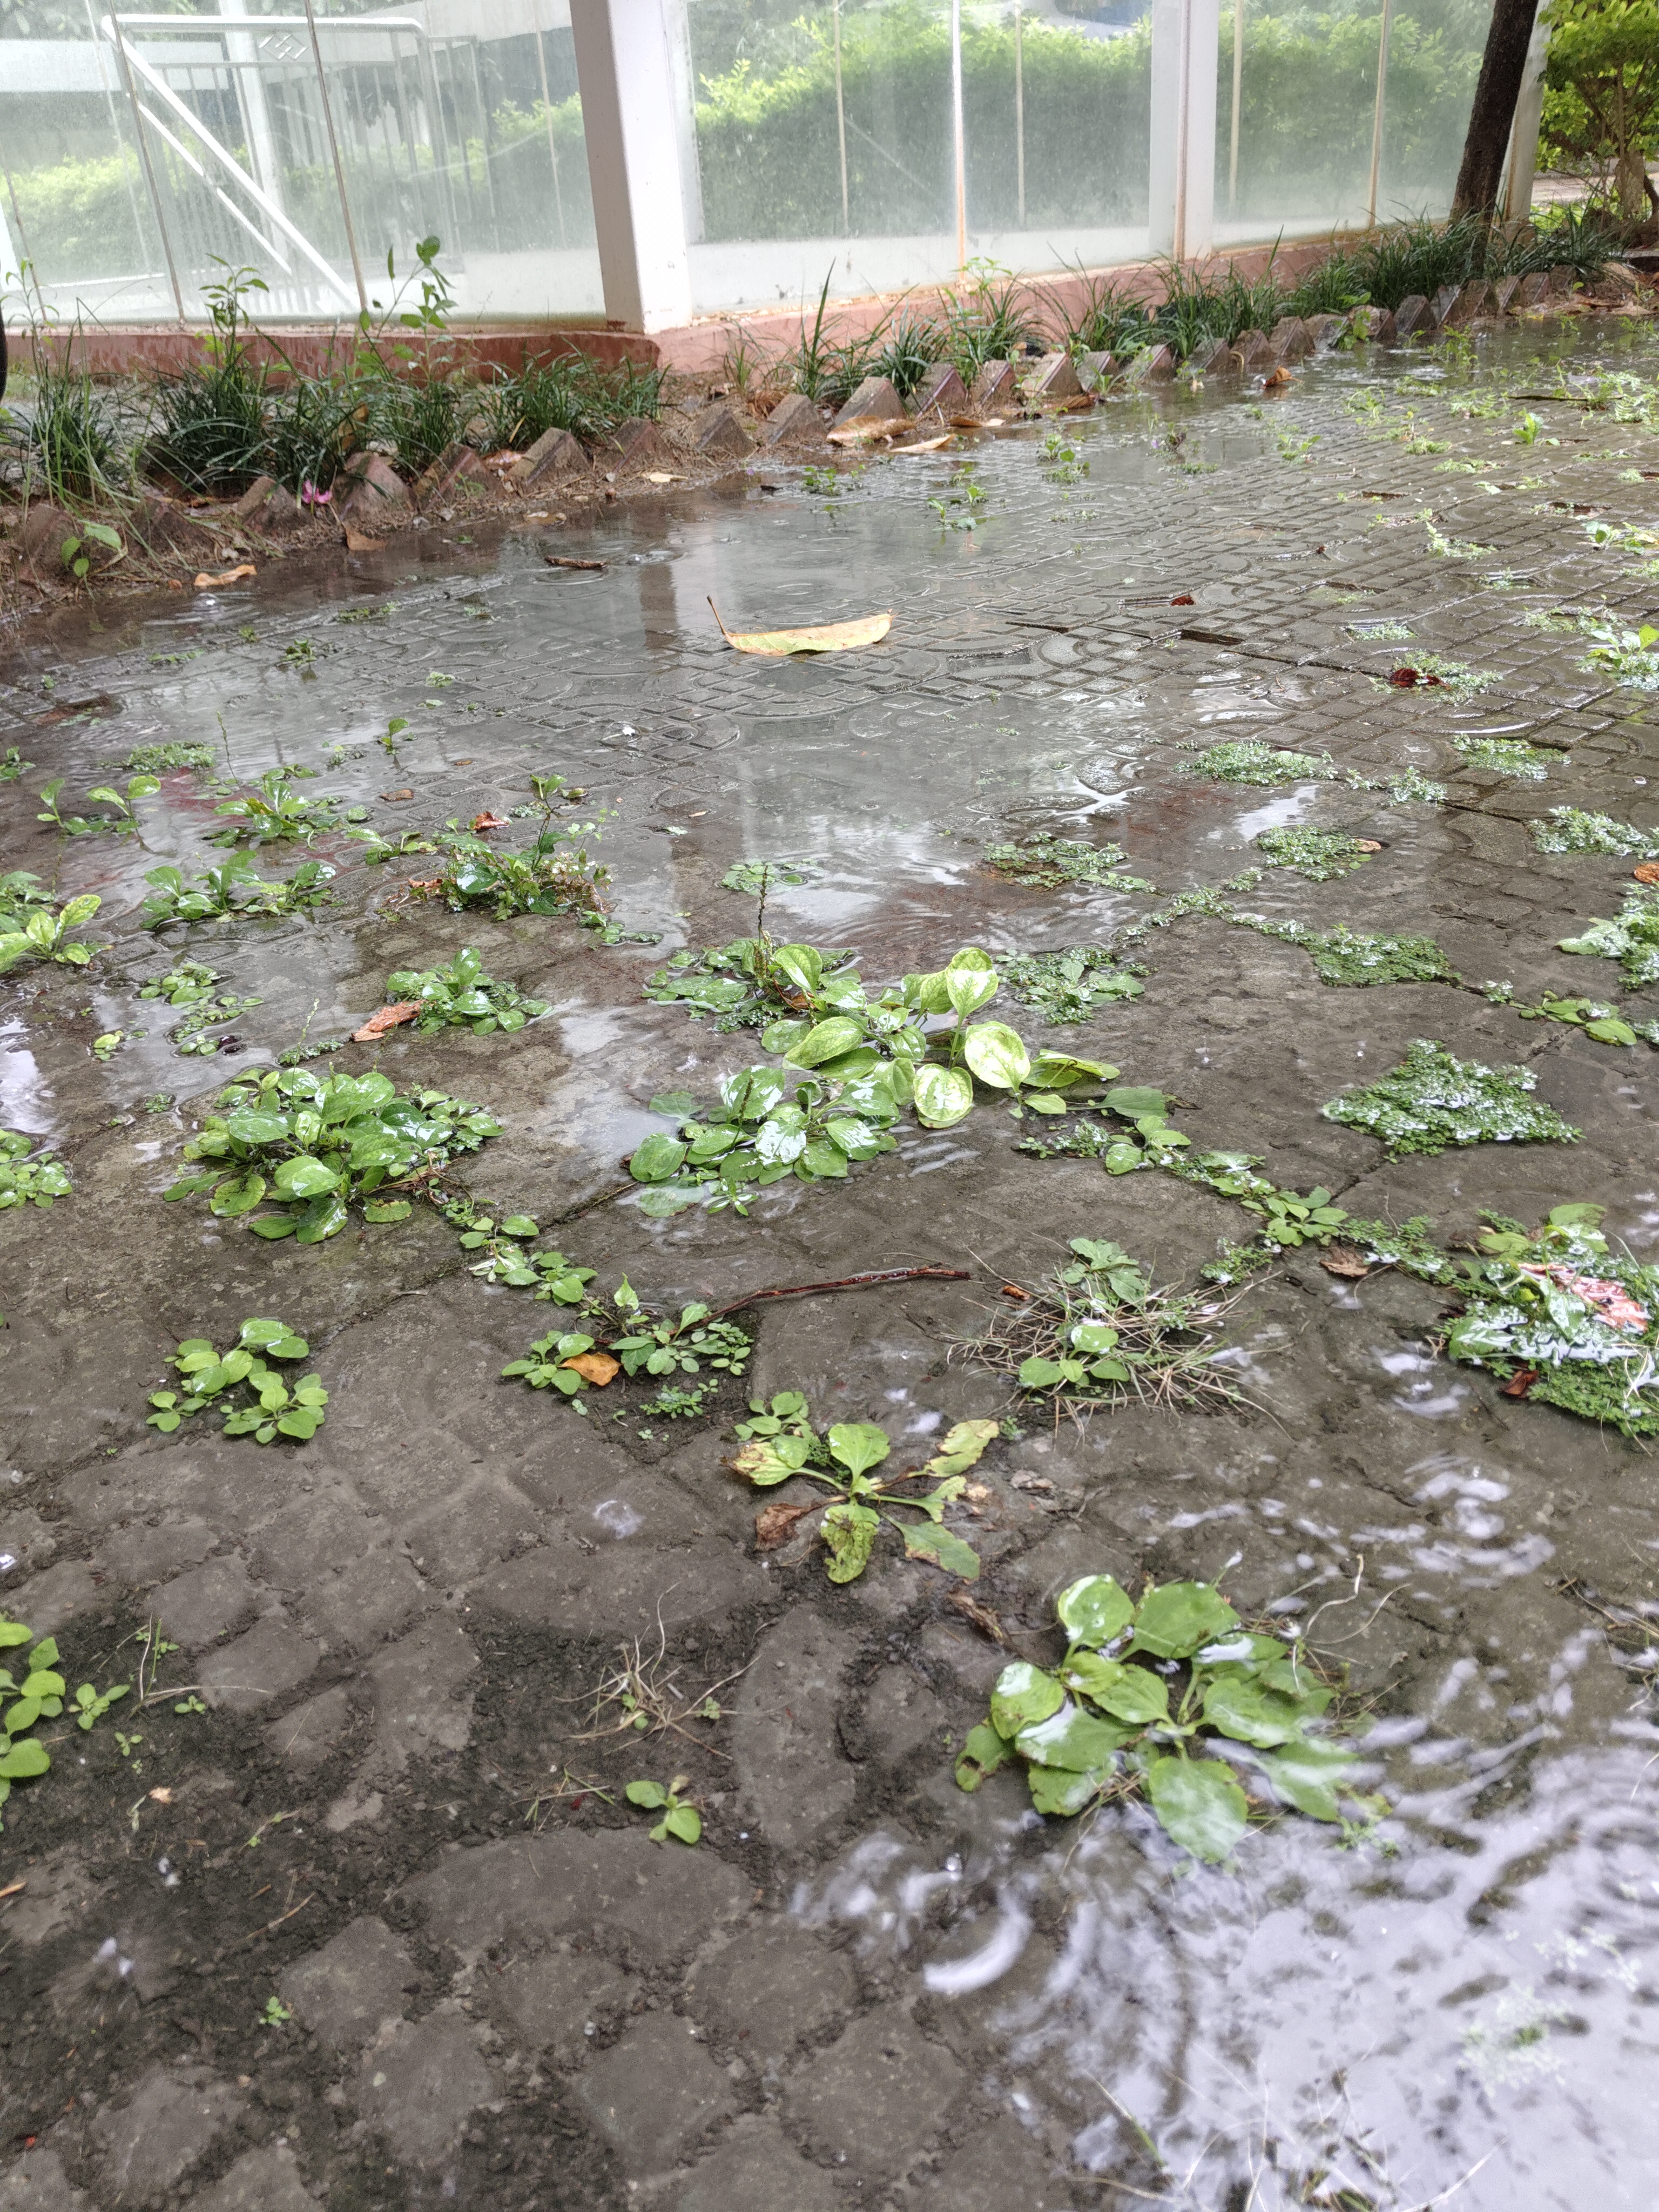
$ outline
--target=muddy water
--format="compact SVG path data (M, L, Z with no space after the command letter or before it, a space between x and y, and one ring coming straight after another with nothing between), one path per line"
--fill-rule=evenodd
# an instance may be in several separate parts
M1653 436L1567 399L1458 414L1453 402L1659 364L1643 330L1544 330L1454 360L1401 352L1310 363L1283 400L1176 393L842 477L760 466L711 494L627 507L592 534L436 527L328 573L275 572L252 589L69 616L11 653L0 735L36 765L0 792L5 864L100 896L111 948L83 977L21 968L0 985L0 1121L61 1145L75 1198L4 1223L4 1604L88 1667L153 1614L210 1693L199 1720L155 1708L140 1753L98 1732L6 1808L15 2038L3 2099L25 2203L171 2202L185 2185L319 2192L329 2204L1109 2206L1641 2206L1650 2197L1656 1735L1643 1638L1607 1621L1652 1617L1658 1537L1650 1455L1438 1358L1434 1293L1386 1275L1354 1286L1295 1256L1238 1304L1224 1352L1252 1404L1223 1419L1125 1413L997 1447L986 1465L983 1598L1037 1652L1055 1590L1081 1573L1221 1576L1243 1610L1298 1619L1371 1710L1367 1771L1391 1810L1346 1838L1292 1818L1252 1834L1229 1869L1194 1871L1139 1810L1045 1825L1006 1775L963 1797L949 1762L1000 1664L928 1569L884 1556L862 1583L832 1590L815 1559L759 1561L715 1431L640 1437L495 1382L549 1311L475 1282L435 1218L297 1252L161 1200L193 1117L228 1076L357 1025L391 972L471 945L552 1011L516 1038L398 1037L337 1060L488 1101L507 1129L460 1176L481 1201L532 1211L576 1259L664 1304L924 1261L974 1267L979 1282L763 1308L754 1382L915 1437L1003 1405L993 1377L946 1352L1000 1279L1037 1279L1074 1234L1115 1237L1164 1279L1188 1276L1249 1218L1200 1190L1018 1155L993 1106L829 1189L769 1191L753 1212L653 1224L609 1195L663 1088L702 1088L757 1053L639 994L666 953L742 934L754 908L720 878L744 857L799 864L766 913L773 933L853 948L881 981L975 941L996 951L1097 944L1157 902L1114 888L1037 893L990 874L984 844L1040 830L1115 843L1164 892L1225 881L1269 827L1340 827L1383 847L1360 874L1320 886L1277 870L1250 897L1270 917L1436 935L1464 976L1620 995L1613 969L1552 949L1620 895L1629 862L1535 854L1524 823L1565 803L1652 824L1659 753L1645 694L1612 687L1526 614L1586 602L1646 619L1659 587L1585 536L1583 511L1649 527ZM1177 1093L1194 1140L1257 1152L1276 1181L1447 1234L1586 1198L1641 1252L1659 1218L1650 1062L1446 988L1325 989L1293 946L1195 920L1151 936L1144 997L1063 1033L1009 1018ZM282 761L393 833L526 804L532 775L564 775L601 821L615 921L658 944L601 946L563 921L447 916L338 832L316 840L339 896L315 918L142 931L145 871L212 860L210 780L171 774L134 840L58 838L33 800L59 774L66 811L135 745L209 744L228 784ZM1424 1035L1481 1060L1527 1060L1583 1141L1392 1164L1317 1108ZM176 1339L276 1311L309 1336L333 1401L304 1454L144 1434L143 1404ZM711 1747L582 1744L576 1723L615 1644L662 1623L688 1684L748 1670ZM1413 765L1449 786L1443 808L1314 781L1267 792L1188 773L1196 748L1257 735L1383 779ZM667 1861L602 1796L525 1804L568 1771L606 1787L680 1759L702 1796L705 1843ZM258 1000L213 1058L179 1056L170 1010L136 988L184 955ZM708 599L734 629L896 611L881 649L775 664L730 653ZM1468 702L1388 690L1375 678L1426 651L1495 673ZM1466 766L1453 738L1522 735L1552 748L1541 783ZM278 1809L261 1873L309 1916L265 1934L237 1850ZM548 568L553 549L607 562L603 574ZM296 2021L258 2027L276 1988Z

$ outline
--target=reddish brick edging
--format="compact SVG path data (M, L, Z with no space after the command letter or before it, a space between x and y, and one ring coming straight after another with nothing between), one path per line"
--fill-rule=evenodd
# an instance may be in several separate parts
M627 359L698 376L720 373L735 335L763 360L780 356L795 343L814 310L806 303L791 309L708 318L650 334L552 320L453 327L441 337L394 331L380 341L380 352L403 374L422 375L429 363L451 370L495 366L514 373L530 362L578 350L610 367ZM200 356L201 326L94 325L51 330L41 340L60 362L70 358L98 377L137 371L176 372ZM1155 298L1167 289L1172 268L1168 260L1149 260L1088 270L1031 275L1019 280L1036 304L1036 319L1053 337L1084 310L1091 285L1108 283L1131 298ZM361 343L354 324L296 327L254 333L249 342L252 356L313 377L349 367ZM839 340L866 334L902 303L924 314L940 310L950 288L939 285L836 302L825 311L825 335ZM1357 233L1277 248L1266 245L1182 264L1185 274L1219 273L1231 265L1249 280L1262 274L1273 261L1293 279Z

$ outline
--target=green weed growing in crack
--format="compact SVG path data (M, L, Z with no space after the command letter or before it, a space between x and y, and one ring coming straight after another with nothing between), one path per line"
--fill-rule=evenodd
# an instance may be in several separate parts
M1056 1421L1133 1402L1173 1409L1218 1409L1243 1402L1238 1388L1212 1359L1215 1327L1228 1309L1212 1293L1185 1294L1153 1287L1140 1266L1115 1243L1075 1237L1070 1242L1071 1261L1039 1286L1006 1285L982 1334L958 1348L963 1355L1009 1378L1023 1397L1050 1406Z
M1401 1065L1370 1085L1351 1089L1321 1109L1327 1119L1369 1133L1387 1146L1391 1158L1413 1154L1436 1155L1448 1149L1486 1142L1577 1142L1580 1133L1545 1102L1532 1098L1538 1078L1529 1068L1459 1061L1437 1041L1414 1041Z
M1649 859L1659 858L1659 831L1644 830L1606 815L1560 805L1551 810L1547 818L1528 824L1535 849L1548 854L1601 854Z
M49 1146L36 1151L39 1139L19 1132L0 1129L0 1211L31 1204L40 1209L49 1209L58 1199L71 1195L72 1183L69 1170L53 1154Z
M56 1722L68 1711L82 1732L89 1731L109 1708L129 1693L129 1684L114 1685L100 1692L91 1682L80 1685L70 1699L55 1638L35 1639L27 1626L0 1615L0 1808L8 1802L14 1784L40 1778L51 1770L52 1758L38 1731L41 1722Z
M328 1395L315 1374L305 1375L291 1386L267 1363L298 1361L308 1356L309 1345L277 1319L254 1318L243 1321L235 1344L221 1355L206 1338L183 1340L170 1363L180 1376L180 1389L151 1392L147 1425L171 1433L185 1419L210 1407L223 1415L223 1434L234 1437L251 1434L263 1445L280 1436L298 1443L308 1442L324 1423Z
M1620 915L1610 920L1594 918L1581 935L1559 941L1559 949L1567 953L1617 959L1626 984L1633 990L1659 981L1659 885L1638 884L1627 887Z
M822 1437L812 1430L805 1399L768 1434L752 1435L730 1462L733 1471L760 1490L780 1486L799 1477L830 1494L804 1504L775 1503L757 1517L757 1544L763 1550L774 1548L791 1535L797 1522L817 1514L817 1533L827 1553L826 1571L831 1583L848 1583L864 1573L884 1525L897 1532L907 1556L972 1582L981 1575L981 1559L963 1537L945 1525L945 1510L963 1498L968 1473L1000 1434L1000 1423L988 1420L960 1422L949 1431L927 1463L902 1474L872 1474L888 1459L892 1445L884 1430L870 1423L833 1424ZM908 1486L926 1481L934 1485L925 1495L915 1494ZM921 1513L919 1522L899 1516Z
M678 1794L689 1789L690 1778L684 1774L676 1776L665 1787L647 1778L628 1783L624 1793L629 1802L645 1811L661 1811L663 1817L649 1832L651 1840L661 1843L672 1837L689 1846L695 1846L702 1838L702 1826L700 1815L693 1804Z
M1084 884L1101 885L1124 890L1152 892L1156 887L1144 879L1121 872L1124 850L1115 844L1096 845L1036 833L1018 843L994 843L986 848L985 862L1004 877L1035 888L1050 890Z
M1012 995L1052 1024L1079 1023L1091 1018L1104 1006L1142 996L1145 987L1133 963L1121 964L1113 952L1097 946L1078 946L1042 953L996 956L997 973Z
M1384 1808L1355 1792L1357 1747L1322 1732L1335 1696L1300 1638L1250 1633L1213 1585L1190 1582L1148 1586L1137 1605L1108 1574L1074 1582L1055 1601L1068 1648L1054 1670L1019 1660L1005 1668L993 1692L988 1718L969 1734L956 1766L957 1785L970 1791L1008 1760L1020 1761L1037 1813L1067 1817L1112 1800L1141 1796L1172 1842L1205 1864L1226 1863L1247 1831L1252 1806L1239 1777L1264 1781L1274 1801L1329 1824L1341 1823L1343 1802L1356 1802L1373 1818Z
M1269 866L1291 868L1312 883L1338 879L1364 866L1370 855L1382 848L1376 840L1355 838L1340 833L1302 827L1287 827L1261 831L1254 841L1255 848L1264 855Z

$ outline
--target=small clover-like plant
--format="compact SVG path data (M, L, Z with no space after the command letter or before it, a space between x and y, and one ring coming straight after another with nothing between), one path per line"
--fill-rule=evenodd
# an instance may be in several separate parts
M697 1844L703 1831L700 1814L678 1794L689 1787L690 1777L677 1775L665 1788L650 1779L638 1779L627 1784L625 1793L629 1802L646 1811L662 1811L663 1818L648 1832L653 1841L664 1842L672 1837L691 1847Z
M221 1355L206 1338L182 1340L171 1364L182 1379L179 1390L162 1389L150 1394L148 1425L170 1433L184 1420L210 1407L224 1416L223 1433L229 1437L252 1434L258 1443L268 1444L280 1436L307 1443L324 1423L328 1395L313 1372L290 1385L267 1363L300 1361L308 1355L309 1345L277 1319L253 1318L243 1322L235 1345Z
M1019 1660L1004 1668L993 1692L988 1719L969 1733L955 1767L958 1786L970 1791L1011 1759L1023 1762L1033 1805L1043 1815L1073 1816L1107 1799L1143 1796L1171 1841L1206 1864L1227 1861L1247 1830L1249 1806L1237 1769L1261 1775L1279 1801L1321 1821L1340 1823L1342 1800L1353 1797L1354 1747L1320 1732L1334 1692L1318 1675L1303 1643L1247 1632L1233 1607L1213 1586L1194 1581L1149 1586L1137 1605L1108 1574L1074 1582L1055 1601L1068 1649L1056 1669ZM1225 1757L1194 1756L1222 1747Z
M1390 1157L1437 1154L1448 1149L1486 1142L1572 1142L1580 1133L1547 1104L1531 1097L1538 1080L1531 1068L1460 1061L1437 1041L1419 1039L1412 1044L1403 1062L1369 1086L1347 1091L1321 1109L1327 1118L1370 1133L1388 1146Z
M771 1489L800 1475L834 1494L828 1504L768 1508L757 1519L757 1536L763 1547L781 1540L795 1522L817 1510L830 1581L839 1583L854 1581L867 1567L884 1522L899 1533L907 1555L972 1582L981 1575L980 1557L963 1537L944 1525L945 1510L963 1497L967 1474L1000 1432L996 1420L969 1420L954 1425L926 1464L901 1474L872 1474L890 1455L891 1443L882 1428L868 1422L835 1424L821 1437L811 1428L806 1402L795 1392L750 1406L754 1419L741 1425L747 1440L730 1465L755 1488ZM934 1485L925 1495L914 1494L908 1486L926 1481ZM921 1515L920 1522L899 1517L899 1508Z
M57 1199L70 1194L72 1185L68 1169L47 1150L34 1152L36 1139L24 1133L0 1129L0 1211L29 1203L48 1210Z

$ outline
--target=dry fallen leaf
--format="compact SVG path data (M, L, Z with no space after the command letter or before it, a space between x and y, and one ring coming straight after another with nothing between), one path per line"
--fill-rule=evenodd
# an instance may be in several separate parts
M671 472L657 471L644 471L642 480L659 485L682 480L680 477Z
M1355 842L1357 849L1365 852L1376 852L1385 848L1380 841L1373 839L1357 839Z
M1370 1268L1359 1250L1352 1245L1343 1243L1332 1243L1322 1256L1321 1264L1327 1271L1340 1277L1356 1279L1363 1279L1370 1273Z
M916 427L912 419L901 417L860 416L830 432L829 442L841 447L888 441L905 435Z
M739 652L764 656L780 657L797 653L834 652L876 644L887 635L891 625L891 611L843 623L768 632L735 634L726 629L711 599L708 603L728 644Z
M793 1505L774 1501L755 1516L757 1548L762 1551L775 1549L789 1540L796 1522L819 1509L818 1504Z
M580 559L544 553L544 564L556 568L604 573L606 565L603 561Z
M412 787L404 787L394 790L382 793L379 796L386 802L393 803L412 800L415 795Z
M200 590L228 586L257 576L257 569L252 562L244 562L221 573L199 572L194 580L194 588Z
M925 453L939 450L951 441L949 433L932 438L915 441L895 448L896 453L907 454Z
M595 1388L605 1388L620 1370L620 1362L611 1355L597 1351L574 1355L561 1364L576 1372Z
M354 1042L376 1042L393 1028L416 1018L421 1011L421 1003L416 1001L391 1003L376 1011L352 1036Z
M476 834L487 834L493 830L509 826L509 817L502 817L487 810L473 817L471 827Z
M1174 606L1191 606L1196 604L1194 595L1188 593L1182 593L1172 598L1169 603Z
M1524 1399L1538 1378L1538 1370L1523 1367L1501 1386L1501 1395L1516 1399Z
M1636 880L1645 884L1659 883L1659 862L1645 861L1638 865L1632 872Z
M148 1793L150 1800L163 1805L170 1805L173 1801L173 1790L168 1787L155 1787Z
M1289 386L1293 380L1291 372L1281 364L1263 380L1263 391L1279 390Z
M1017 1301L1026 1301L1031 1296L1026 1290L1011 1283L1005 1283L1001 1287L1001 1295Z
M947 1602L992 1642L1005 1646L1008 1640L1005 1629L995 1613L972 1598L966 1589L959 1588L952 1592Z

